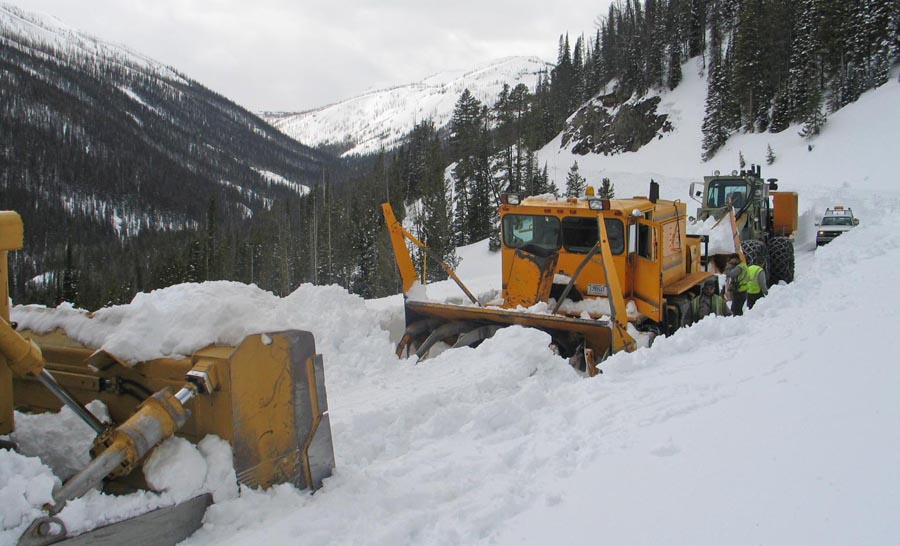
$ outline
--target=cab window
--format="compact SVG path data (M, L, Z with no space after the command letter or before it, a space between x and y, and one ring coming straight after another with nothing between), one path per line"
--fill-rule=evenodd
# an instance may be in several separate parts
M708 200L706 206L709 208L718 208L725 207L730 201L732 205L737 208L743 207L746 202L748 188L744 181L739 179L735 180L721 179L710 182L708 192Z
M851 217L827 216L822 219L821 225L826 226L851 226L853 225Z
M518 248L528 245L533 245L548 250L555 250L559 248L560 230L560 221L553 216L507 214L503 219L502 226L504 243L507 247Z
M568 252L586 254L598 242L598 226L596 217L567 217L562 220L562 244ZM625 241L624 232L624 225L621 220L606 218L604 222L612 254L620 254L624 252Z
M650 260L655 261L655 254L654 250L655 242L653 237L654 233L652 227L646 224L638 224L637 243L637 254L643 258Z

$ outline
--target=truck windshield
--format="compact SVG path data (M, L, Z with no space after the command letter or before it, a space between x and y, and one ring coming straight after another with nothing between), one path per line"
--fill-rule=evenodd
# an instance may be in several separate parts
M826 226L852 226L852 219L849 217L827 216L822 219L821 225Z
M502 225L504 244L512 248L520 248L527 245L533 245L548 250L555 250L559 248L560 230L560 224L559 219L553 216L508 214L504 216Z
M706 206L709 208L718 208L725 207L730 200L733 207L739 208L744 206L748 191L746 183L740 179L718 179L710 182L708 188L708 194Z
M586 254L598 241L598 226L596 217L565 217L562 222L562 239L563 245L568 252ZM621 254L624 250L625 243L624 238L624 225L621 220L606 218L604 222L612 254Z

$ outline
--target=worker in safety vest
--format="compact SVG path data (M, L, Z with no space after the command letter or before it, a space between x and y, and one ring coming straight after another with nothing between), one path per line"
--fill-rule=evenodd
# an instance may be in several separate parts
M725 272L726 277L732 285L732 297L731 308L732 314L739 316L743 314L743 304L747 303L748 309L753 307L757 300L767 295L767 280L764 268L757 262L749 266L741 260L739 254L734 253L730 256Z
M693 321L697 321L706 316L712 314L719 316L730 316L731 314L723 297L717 294L718 282L716 278L711 278L706 280L702 286L700 293L691 300L692 312Z

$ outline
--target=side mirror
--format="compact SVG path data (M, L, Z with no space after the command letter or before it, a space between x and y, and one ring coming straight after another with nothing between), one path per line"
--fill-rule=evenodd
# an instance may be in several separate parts
M854 218L853 221L853 225L855 226L859 224L859 219Z
M698 198L702 197L702 189L697 189L698 183L692 182L690 186L689 194L693 200L700 202Z
M631 254L635 253L637 249L637 225L633 223L629 225L628 232L628 253Z
M814 225L818 227L819 225L820 227L820 223L818 222L817 221Z

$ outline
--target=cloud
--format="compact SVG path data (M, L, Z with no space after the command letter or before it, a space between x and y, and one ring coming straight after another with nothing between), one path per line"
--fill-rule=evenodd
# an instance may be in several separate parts
M555 61L557 38L562 33L592 32L595 17L605 12L607 4L580 0L560 0L552 6L535 0L460 0L453 2L402 0L361 1L213 0L45 0L29 0L23 8L54 15L68 25L109 41L120 43L171 66L252 110L304 110L351 97L373 86L408 83L443 70L469 67L491 59L515 55L534 55Z

